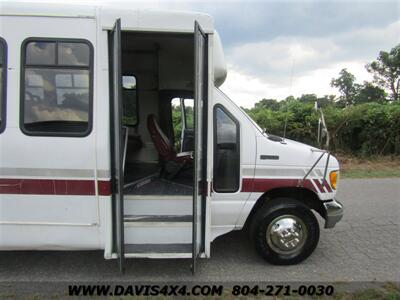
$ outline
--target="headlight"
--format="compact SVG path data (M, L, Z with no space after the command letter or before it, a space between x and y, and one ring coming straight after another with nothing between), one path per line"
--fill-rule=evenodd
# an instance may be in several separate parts
M336 190L337 186L338 177L339 175L339 171L333 171L331 172L330 173L330 183L332 188Z

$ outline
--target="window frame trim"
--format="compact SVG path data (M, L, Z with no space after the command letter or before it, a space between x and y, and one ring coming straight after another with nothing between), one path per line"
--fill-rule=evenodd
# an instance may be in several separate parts
M242 174L240 173L241 167L241 161L240 128L240 123L236 117L223 105L218 103L213 106L213 182L215 182L216 178L214 175L214 171L215 171L214 167L217 160L217 124L216 120L217 116L217 108L221 109L224 113L230 117L236 126L236 138L238 153L238 158L239 162L238 166L239 170L237 179L237 188L230 190L217 190L215 183L212 184L214 192L223 194L228 193L235 193L239 192L241 185L240 179Z
M93 129L93 114L94 80L94 48L92 43L88 39L74 38L37 37L27 37L21 44L20 71L20 96L19 125L20 129L25 135L30 136L55 137L77 137L81 138L89 136ZM31 131L25 128L24 115L25 117L25 68L35 68L33 67L52 69L89 70L89 94L88 128L83 132L67 132L45 131ZM89 65L85 66L79 65L75 66L67 65L58 65L58 56L57 49L58 51L57 43L83 43L89 46ZM51 65L35 64L26 64L26 52L27 44L31 42L51 42L56 43L55 52L56 50L55 56L56 54L55 64Z
M6 40L2 37L0 37L0 43L2 44L3 48L3 57L1 63L3 70L4 70L2 76L3 77L0 84L2 85L2 92L0 96L1 97L0 101L2 102L0 104L1 108L1 119L0 130L0 134L4 132L6 127L7 117L7 83L8 63L7 65L8 59L8 46Z
M139 109L139 98L138 87L138 83L137 76L136 76L132 74L122 74L122 77L127 76L131 76L135 78L136 82L136 84L135 89L124 89L123 85L122 88L122 90L135 90L136 94L136 115L137 113L136 124L134 125L123 125L130 128L134 128L139 126L139 114L140 116ZM123 102L123 99L122 100Z

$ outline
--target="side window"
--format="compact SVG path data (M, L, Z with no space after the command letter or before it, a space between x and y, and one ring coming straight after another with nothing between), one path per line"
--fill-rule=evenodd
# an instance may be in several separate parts
M182 110L180 98L173 98L171 101L172 120L172 124L174 133L174 144L176 151L180 151L181 147L182 127Z
M193 129L194 127L194 100L192 99L185 99L183 100L184 104L185 122L185 129Z
M87 41L52 39L28 39L22 45L22 67L21 74L23 82L21 86L21 128L27 135L75 136L87 136L91 130L93 87L93 52L92 45Z
M0 37L0 134L4 130L6 123L5 125L6 119L6 85L7 63L7 47L6 43L4 39Z
M122 93L123 101L123 125L128 126L136 126L138 123L138 104L136 82L136 77L132 75L124 75L122 79L123 85Z
M189 98L178 98L178 97L171 100L172 121L172 125L174 133L174 144L176 151L180 152L189 151L193 151L193 146L194 142L193 138L194 116L194 100Z
M239 189L240 169L240 130L238 121L220 105L215 105L214 110L214 181L213 185L216 192L235 192Z

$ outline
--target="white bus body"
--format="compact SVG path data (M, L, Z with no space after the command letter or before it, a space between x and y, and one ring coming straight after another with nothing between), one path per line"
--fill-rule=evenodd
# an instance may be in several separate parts
M127 8L15 3L2 3L0 7L1 69L0 198L0 250L68 250L103 249L105 258L118 258L122 270L124 258L133 257L162 258L192 258L194 270L197 257L210 257L210 243L217 237L233 230L247 228L261 255L272 263L287 264L299 262L311 254L318 242L319 228L311 209L319 213L325 220L325 227L333 227L342 217L342 205L336 201L336 178L339 167L337 160L327 152L293 141L272 136L264 132L218 88L225 80L226 70L221 42L208 15L193 13L148 11ZM179 109L171 103L180 103L182 128L179 136L175 136L172 120ZM173 145L179 147L182 153L176 153Z

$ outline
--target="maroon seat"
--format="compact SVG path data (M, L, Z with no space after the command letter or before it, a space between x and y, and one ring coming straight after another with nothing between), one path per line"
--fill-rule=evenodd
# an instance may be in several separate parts
M147 126L152 139L155 146L159 154L164 162L173 161L178 163L182 163L184 164L193 160L192 152L187 152L177 153L175 150L173 145L168 138L162 131L160 127L154 114L149 114L147 120Z

